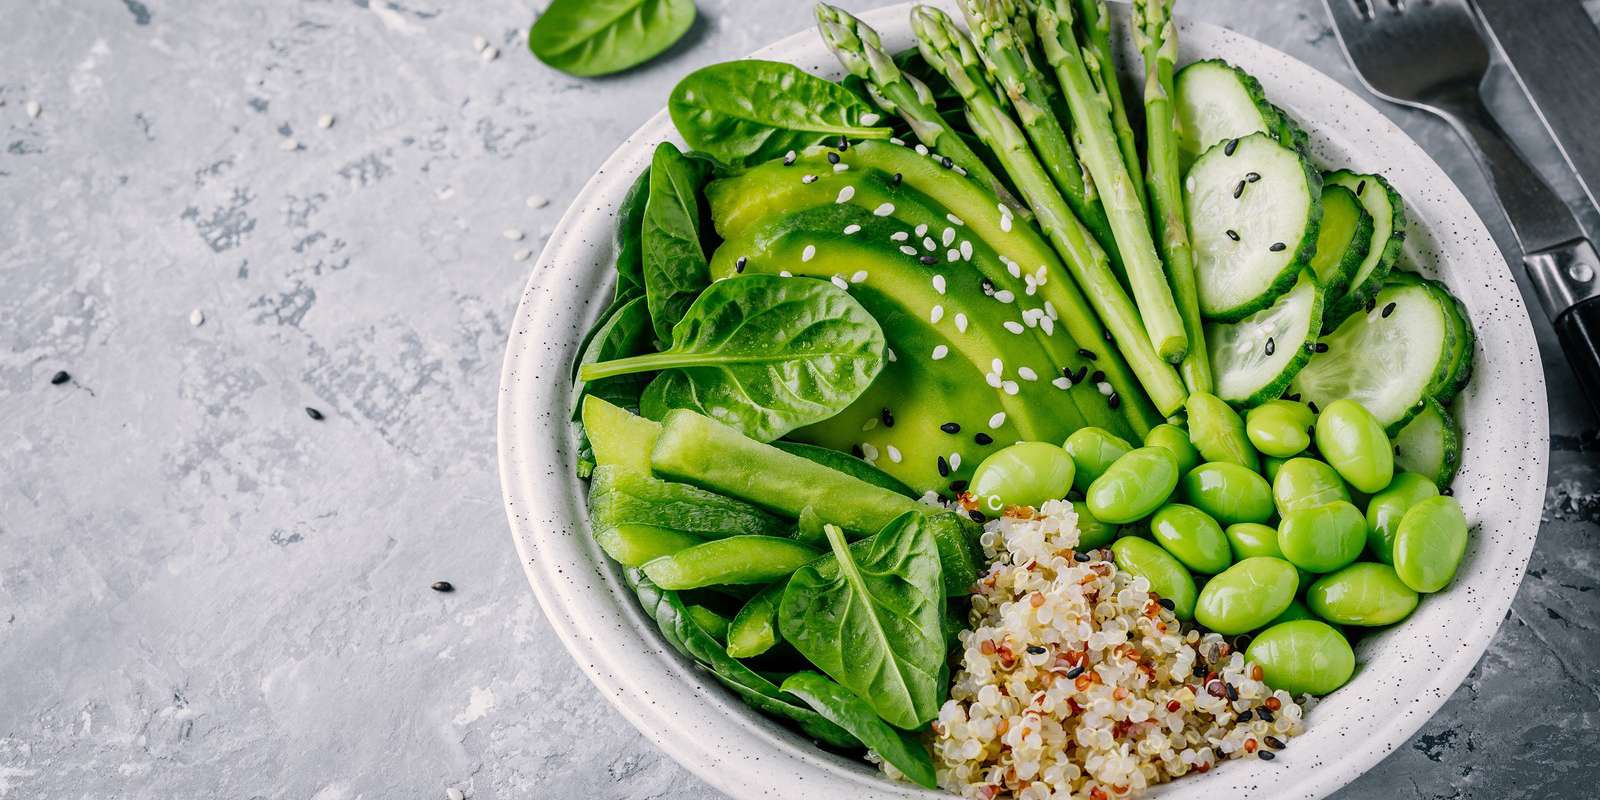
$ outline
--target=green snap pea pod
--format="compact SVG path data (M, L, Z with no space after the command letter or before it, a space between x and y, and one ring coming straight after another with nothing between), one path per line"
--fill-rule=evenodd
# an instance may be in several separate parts
M781 638L778 628L777 617L778 605L787 582L779 580L769 585L745 603L736 614L728 628L726 642L728 655L737 658L747 658L759 655L774 646Z
M1187 413L1190 439L1205 461L1234 463L1251 470L1257 470L1259 465L1257 452L1247 437L1243 420L1226 402L1212 394L1200 392L1189 395L1185 405Z
M818 557L821 552L792 539L780 537L745 535L710 541L654 559L643 565L642 570L653 583L664 589L680 590L719 585L764 584L786 576Z
M1300 454L1310 445L1315 416L1304 403L1280 399L1269 401L1248 411L1245 418L1246 432L1251 443L1264 455L1280 458L1288 458Z
M1189 505L1172 503L1158 509L1149 521L1152 538L1193 572L1205 574L1216 574L1228 568L1232 561L1228 540L1222 529L1214 519L1199 509Z
M1329 404L1318 416L1316 424L1316 444L1323 457L1356 489L1370 494L1380 491L1390 483L1394 470L1392 447L1383 427L1370 412L1353 400L1342 399Z
M1234 635L1254 630L1266 625L1286 610L1294 599L1299 585L1299 579L1294 565L1280 558L1252 557L1239 562L1211 578L1199 592L1195 609L1195 620L1212 630L1225 635Z
M1453 579L1464 555L1468 537L1468 523L1459 504L1453 497L1439 496L1422 500L1405 513L1394 539L1393 564L1396 574L1409 587L1419 592L1429 593L1441 590Z
M1083 550L1100 548L1110 543L1116 539L1118 527L1095 518L1084 501L1074 500L1072 504L1077 517L1079 538L1078 549Z
M1283 464L1288 460L1286 459L1270 456L1264 456L1262 460L1262 472L1269 483L1274 481Z
M1325 504L1336 501L1350 502L1352 498L1339 473L1328 464L1311 458L1299 457L1290 459L1280 466L1272 485L1273 496L1279 515L1284 517L1296 510Z
M1421 501L1439 495L1438 488L1427 478L1417 473L1403 472L1396 475L1387 488L1373 496L1367 505L1366 514L1369 550L1379 562L1393 564L1393 544L1400 522L1407 511Z
M1295 565L1313 573L1329 573L1349 564L1358 558L1365 543L1365 521L1360 511L1347 501L1335 501L1327 504L1297 509L1284 516L1278 528L1278 544L1285 557Z
M1179 620L1193 620L1197 593L1194 579L1178 560L1149 540L1130 536L1117 540L1111 547L1114 560L1119 569L1148 580L1152 591L1173 603L1173 611Z
M896 729L883 720L870 705L852 692L817 672L805 671L795 673L782 682L781 691L799 698L825 719L847 731L886 762L893 765L910 780L927 788L936 788L936 777L932 760L925 746L912 735Z
M1141 447L1126 454L1115 462L1089 486L1085 499L1090 511L1097 519L1114 524L1126 524L1147 516L1164 504L1178 483L1177 463L1170 451L1161 447Z
M1248 558L1259 557L1284 558L1277 544L1277 530L1267 525L1255 523L1237 523L1228 526L1224 532L1235 560L1240 561Z
M1155 426L1146 434L1144 442L1145 446L1158 446L1166 448L1171 451L1177 460L1180 473L1187 473L1199 464L1200 456L1184 430L1176 425L1163 423Z
M1229 525L1244 522L1264 523L1272 517L1274 510L1272 490L1265 480L1253 470L1228 462L1212 462L1199 465L1185 475L1182 482L1185 499L1223 524Z
M1293 694L1325 695L1342 686L1353 675L1355 664L1354 653L1345 637L1330 625L1317 620L1295 620L1276 624L1257 635L1245 652L1246 660L1262 666L1264 681L1271 686Z
M1395 623L1407 617L1418 603L1418 594L1401 580L1391 566L1372 562L1360 562L1323 577L1312 584L1306 595L1307 604L1316 615L1329 622L1360 626L1381 626Z
M984 458L974 472L969 488L990 515L995 517L1010 506L1030 506L1036 508L1048 500L1063 498L1072 487L1075 471L1074 459L1062 447L1042 442L1018 442L997 451Z
M707 607L700 605L690 605L685 609L692 620L715 639L721 642L726 640L729 628L730 621L719 613Z
M1287 608L1268 624L1269 627L1285 622L1306 619L1315 619L1316 617L1307 605L1296 597L1290 603Z
M1080 491L1087 491L1089 485L1105 471L1113 462L1132 450L1132 446L1125 440L1099 427L1085 427L1073 432L1065 441L1063 447L1075 463L1074 487Z

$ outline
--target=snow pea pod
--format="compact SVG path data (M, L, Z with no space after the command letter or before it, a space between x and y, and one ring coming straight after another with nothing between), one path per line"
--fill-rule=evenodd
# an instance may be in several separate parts
M1383 427L1374 416L1358 403L1349 399L1340 399L1323 409L1316 422L1316 444L1323 457L1355 488L1368 494L1380 491L1388 485L1393 477L1394 465L1391 445Z
M1161 447L1141 447L1128 453L1117 460L1090 484L1085 499L1091 512L1097 519L1114 524L1126 524L1145 517L1164 504L1178 483L1177 461L1169 450Z
M1315 416L1304 403L1280 399L1269 401L1248 411L1245 418L1246 434L1252 444L1263 454L1270 457L1287 458L1300 454L1310 445Z
M1230 405L1213 394L1199 392L1189 395L1185 405L1187 413L1190 439L1205 461L1234 463L1251 470L1258 470L1258 454L1246 435L1244 422Z
M1368 548L1375 558L1384 563L1393 564L1393 545L1400 522L1407 511L1421 501L1439 495L1438 490L1428 478L1416 473L1403 472L1396 475L1388 487L1372 497L1367 506L1366 515L1368 535Z
M1217 522L1198 508L1173 502L1157 510L1150 520L1150 529L1153 539L1194 573L1215 574L1227 569L1232 562L1228 540Z
M1178 619L1187 621L1194 617L1197 592L1193 578L1180 562L1160 547L1146 539L1130 536L1117 540L1111 547L1114 560L1119 569L1148 580L1152 591L1173 603L1173 610Z
M729 626L726 639L727 654L736 658L746 658L758 655L773 647L781 638L777 621L778 605L787 582L779 580L773 583L751 598L735 615Z
M1236 464L1225 462L1211 462L1197 466L1186 474L1182 481L1185 499L1223 524L1231 524L1247 522L1263 523L1270 519L1274 511L1272 491L1266 481L1256 472Z
M997 515L1011 506L1041 506L1046 500L1063 498L1072 487L1075 470L1074 459L1062 448L1046 442L1018 442L988 455L976 469L970 482L970 490L990 515Z
M1276 624L1257 635L1246 651L1246 660L1261 665L1265 683L1295 695L1303 694L1322 695L1332 692L1347 682L1353 673L1355 664L1354 653L1345 637L1326 623L1316 620L1294 620Z
M1365 542L1365 523L1361 512L1347 501L1335 501L1330 503L1298 509L1284 516L1278 528L1278 544L1285 557L1294 564L1310 572L1319 573L1332 572L1358 559Z
M1444 588L1454 577L1464 554L1468 538L1468 523L1459 504L1453 497L1439 496L1423 500L1404 513L1394 538L1393 557L1394 571L1407 586L1419 592L1430 593Z
M1243 560L1210 579L1199 593L1195 609L1195 620L1215 631L1227 635L1244 633L1264 626L1286 610L1295 597L1299 582L1295 567L1284 559L1267 557L1254 557Z
M1077 517L1079 538L1078 549L1085 550L1102 547L1115 540L1119 526L1106 523L1095 518L1084 501L1076 500L1071 503Z
M1092 426L1078 429L1066 438L1063 448L1071 456L1076 468L1072 486L1080 491L1086 492L1090 484L1117 460L1132 450L1132 446L1125 440L1101 428Z
M1356 626L1380 626L1395 623L1405 618L1418 604L1418 594L1400 580L1392 566L1372 562L1360 562L1323 577L1311 585L1306 597L1308 605L1315 614L1327 621Z
M660 588L679 590L726 584L764 584L788 575L819 556L819 551L788 538L768 536L744 535L705 542L647 562L641 568L647 577Z
M1286 517L1293 511L1337 501L1351 502L1351 495L1337 471L1326 463L1311 458L1299 457L1284 462L1278 470L1272 485L1274 500L1280 516Z
M1144 445L1149 446L1158 446L1168 448L1177 459L1180 473L1187 473L1199 464L1200 456L1184 430L1176 425L1163 423L1155 426L1146 434Z

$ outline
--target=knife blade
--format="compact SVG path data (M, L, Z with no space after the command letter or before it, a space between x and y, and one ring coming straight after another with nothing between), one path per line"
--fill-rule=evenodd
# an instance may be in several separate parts
M1600 84L1600 31L1579 0L1474 0L1489 40L1495 45L1579 181L1591 204L1600 211L1600 110L1595 87Z

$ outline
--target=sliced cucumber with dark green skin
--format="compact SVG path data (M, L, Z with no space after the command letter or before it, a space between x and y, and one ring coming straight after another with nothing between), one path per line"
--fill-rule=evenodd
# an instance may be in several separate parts
M1321 214L1321 176L1298 150L1284 146L1262 132L1211 147L1194 165L1185 180L1184 200L1193 248L1200 310L1208 320L1235 321L1268 307L1292 287L1316 250Z
M1292 382L1291 391L1299 393L1304 400L1323 408L1335 400L1349 398L1364 406L1393 436L1412 419L1450 377L1455 355L1453 326L1442 303L1432 290L1417 280L1393 279L1377 293L1372 311L1352 315L1314 347L1323 351L1314 355Z
M1449 486L1460 466L1461 454L1461 431L1454 418L1439 401L1429 398L1424 401L1422 410L1401 430L1394 440L1395 463L1398 468L1423 475L1441 489Z
M1324 292L1325 303L1342 297L1371 247L1374 227L1373 219L1350 188L1325 181L1322 189L1321 202L1323 211L1316 251L1311 260L1311 266Z
M1406 233L1407 221L1402 198L1381 175L1355 173L1348 170L1340 170L1327 174L1325 182L1346 187L1352 191L1372 218L1374 226L1370 245L1365 256L1352 277L1345 293L1337 299L1330 299L1324 317L1324 331L1331 330L1351 314L1369 304L1375 294L1385 285L1384 281L1398 260Z
M1434 395L1440 402L1448 402L1465 387L1471 378L1475 344L1475 334L1465 305L1441 283L1429 280L1425 282L1440 301L1450 319L1455 337L1454 357L1450 376Z
M1306 136L1283 111L1268 101L1259 80L1219 58L1191 63L1180 70L1175 75L1176 115L1180 159L1186 165L1192 163L1205 151L1226 140L1241 138L1257 132L1266 133L1285 145L1304 150Z
M1215 374L1215 394L1236 406L1250 407L1280 396L1311 357L1309 345L1320 330L1323 294L1311 271L1303 271L1294 288L1271 306L1236 323L1210 323L1205 329L1210 360Z

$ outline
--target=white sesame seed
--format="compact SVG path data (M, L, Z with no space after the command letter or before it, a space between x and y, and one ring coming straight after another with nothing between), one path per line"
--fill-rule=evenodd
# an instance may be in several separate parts
M937 324L943 318L944 312L944 306L937 304L932 307L930 314L930 323Z
M780 270L779 276L785 278L792 277L792 273L787 270Z
M867 112L860 117L861 125L870 126L876 125L881 118L879 114L872 112Z
M297 140L292 137L285 137L280 142L279 149L286 151L293 151L298 150L300 146Z
M1000 227L1003 232L1010 232L1012 228L1012 218L1009 214L1001 216L999 222Z
M968 171L964 168L959 165L953 165L952 169L959 175L964 177L968 175Z
M490 46L480 52L480 57L483 62L491 62L498 58L499 54L498 48Z
M1054 325L1054 321L1047 316L1039 318L1040 326L1047 336L1053 335Z
M864 270L853 272L849 279L851 283L861 283L867 280L869 276L868 272Z
M891 363L897 362L897 356L895 352L892 348L886 348L885 353L888 361Z
M960 260L960 252L955 249L946 250L946 258L947 262L952 263L956 262Z
M1019 384L1014 381L1005 381L1002 388L1007 395L1017 395L1020 390Z
M1013 320L1007 320L1003 323L1003 327L1010 332L1019 335L1025 332L1025 328L1022 324Z
M797 152L791 149L786 152L784 159L785 166L791 164L797 159Z
M1005 423L1006 419L1006 415L1004 411L998 412L991 416L988 421L988 427L991 429L997 429Z
M941 360L947 356L949 349L946 345L941 344L934 347L931 354L931 360Z
M932 281L933 288L941 295L945 294L946 290L946 282L945 277L941 274L937 274L933 276Z
M836 173L840 173L849 170L850 168L849 164L842 162L833 165L833 171Z
M1057 377L1050 382L1058 388L1064 390L1068 390L1073 386L1070 380L1064 377Z
M1006 266L1008 272L1013 278L1020 277L1021 273L1021 268L1016 262L1008 258L1001 256Z
M928 225L924 224L918 224L914 230L914 235L921 237L925 237L929 229Z
M465 800L465 795L460 788L450 787L446 791L446 800Z
M945 218L954 225L959 226L964 226L964 221L959 217L952 213L948 213Z
M900 463L902 459L901 453L898 448L893 445L886 445L885 449L892 463Z
M941 234L941 242L943 246L948 247L952 245L956 237L956 231L951 227L946 227Z
M1000 388L1003 382L1001 376L993 372L990 372L985 374L986 383L993 388Z
M436 190L436 197L440 200L446 200L454 196L455 191L452 186L443 186Z
M807 244L803 249L801 256L801 262L809 262L816 255L816 249L814 245Z
M916 256L919 252L916 248L910 245L903 245L898 249L905 254L911 256Z
M915 152L916 152L920 155L926 156L929 152L928 148L923 145L919 143L914 148Z
M948 458L948 462L951 470L959 470L961 462L961 457L959 453L951 453Z
M1053 320L1059 319L1056 309L1050 301L1046 300L1044 303L1044 309L1048 317Z
M843 235L853 235L861 230L861 225L852 223L843 229Z
M931 237L925 236L922 239L922 245L925 250L932 251L937 250L938 245Z
M879 455L878 449L870 443L862 443L861 447L864 459L868 461L875 461Z
M1097 389L1103 396L1109 396L1114 393L1114 388L1108 382L1102 381L1096 384Z
M324 113L319 118L317 122L318 126L323 129L327 129L332 127L335 121L335 116L330 113Z
M880 217L886 217L892 214L895 210L895 206L891 203L885 202L873 210L874 215Z
M189 319L191 325L197 327L203 325L205 318L204 312L200 309L197 308L192 310Z
M861 431L864 432L872 430L878 426L879 422L879 416L869 416L861 426Z
M815 182L818 178L816 175L808 174L803 176L801 181L805 184L809 184Z
M958 331L964 333L968 326L968 320L965 314L958 312L954 318L954 322Z
M1009 290L1001 289L1003 290L996 291L993 296L996 301L1003 303L1010 303L1014 301L1015 297L1014 293Z
M480 52L489 47L489 43L487 39L481 35L474 35L471 41L475 52Z
M1004 373L1004 365L1001 359L996 358L991 360L991 371L998 373Z
M899 242L903 242L909 240L910 236L910 233L906 231L899 231L892 234L890 238L892 241Z
M532 249L523 248L518 250L513 253L513 257L514 261L521 262L526 260L532 256Z
M37 119L40 115L42 111L42 107L38 101L30 99L24 102L24 111L30 119Z
M959 250L961 256L964 261L971 261L973 256L973 247L970 241L964 240L960 243Z
M1025 380L1032 381L1037 381L1038 377L1036 373L1031 367L1023 366L1017 370L1019 377Z
M519 241L524 238L524 234L521 230L514 228L508 228L502 231L502 237L509 241Z
M1192 175L1187 178L1185 185L1186 189L1191 192L1194 192L1197 186L1195 178Z
M889 140L890 143L899 146L903 146L907 143L903 140L898 137L891 137Z
M525 202L528 208L537 209L543 208L549 205L549 199L540 195L535 194L529 196Z
M847 290L849 286L848 282L843 278L839 276L833 276L829 279L834 285L843 290Z
M856 191L854 185L848 185L841 188L838 193L835 200L835 204L843 204L849 202L854 196Z

